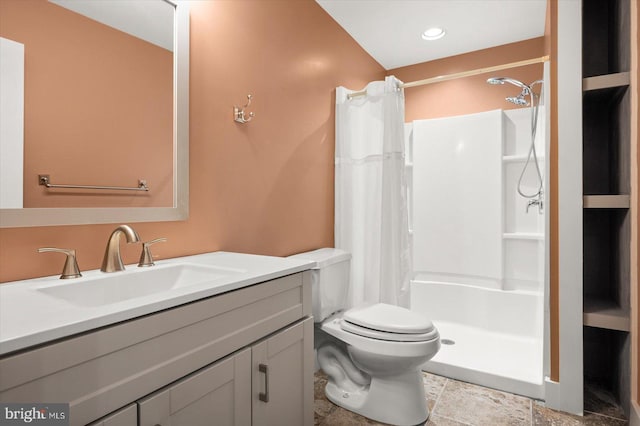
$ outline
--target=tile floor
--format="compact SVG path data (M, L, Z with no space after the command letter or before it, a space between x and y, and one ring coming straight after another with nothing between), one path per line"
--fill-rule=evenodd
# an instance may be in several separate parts
M499 426L503 425L552 426L586 425L591 426L619 426L628 425L620 409L609 401L606 394L598 392L585 392L585 407L602 414L586 411L584 417L558 412L544 407L543 403L519 396L423 372L427 405L431 414L426 426ZM384 425L336 406L326 399L323 391L328 378L321 371L315 374L315 426L339 426Z

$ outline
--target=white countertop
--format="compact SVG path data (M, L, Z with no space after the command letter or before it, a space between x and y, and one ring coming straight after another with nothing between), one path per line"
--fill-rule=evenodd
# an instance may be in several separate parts
M41 289L62 285L67 283L80 284L108 275L123 274L139 274L151 268L138 268L135 264L127 266L127 271L104 274L98 270L82 271L83 277L70 280L60 280L58 276L39 278L0 284L0 354L8 353L144 315L276 278L310 269L316 263L306 260L224 252L210 253L158 261L153 268L161 268L165 265L184 263L219 267L234 271L232 275L196 285L176 288L152 294L98 306L80 306L50 295Z

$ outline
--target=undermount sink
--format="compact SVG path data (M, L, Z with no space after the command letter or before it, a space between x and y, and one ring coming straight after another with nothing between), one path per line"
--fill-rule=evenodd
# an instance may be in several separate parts
M54 285L39 287L37 291L82 307L94 307L112 304L136 298L148 296L181 288L205 284L244 272L243 270L181 263L183 264L157 265L149 268L130 270L93 277L82 278L69 282L58 283Z

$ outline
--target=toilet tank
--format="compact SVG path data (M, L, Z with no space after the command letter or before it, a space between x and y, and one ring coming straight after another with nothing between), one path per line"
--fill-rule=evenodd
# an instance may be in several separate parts
M293 258L298 258L306 260L315 261L316 265L311 269L312 283L312 311L315 322L321 322L332 314L347 307L348 301L347 301L350 277L350 264L351 254L343 250L332 248L324 248L289 256Z

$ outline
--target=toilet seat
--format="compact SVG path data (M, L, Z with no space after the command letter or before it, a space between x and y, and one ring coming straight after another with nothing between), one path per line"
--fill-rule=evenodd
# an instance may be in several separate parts
M382 303L372 304L351 309L344 313L341 323L341 328L345 331L365 337L390 341L406 342L431 340L439 334L431 321L416 313L404 308Z
M429 340L411 341L393 341L388 339L381 339L364 336L344 330L342 326L342 314L337 314L322 323L321 329L325 332L348 345L356 347L362 350L381 355L399 357L426 356L429 354L433 355L440 349L439 334L436 328L434 331L433 338Z
M436 329L434 328L430 331L426 333L394 333L376 330L353 324L343 319L340 323L341 329L347 332L374 339L399 342L418 342L431 340L439 335Z

